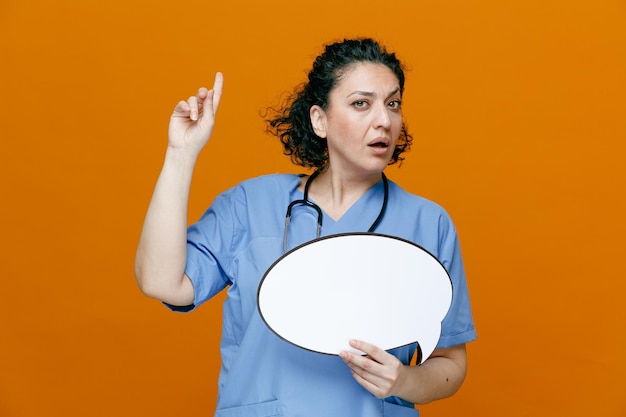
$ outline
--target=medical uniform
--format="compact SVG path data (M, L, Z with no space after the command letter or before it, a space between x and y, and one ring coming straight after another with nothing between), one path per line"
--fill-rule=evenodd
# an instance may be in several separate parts
M298 188L300 176L282 174L264 176L248 180L218 196L200 220L189 228L188 237L186 274L191 278L194 288L194 305L187 308L169 307L181 311L190 311L227 287L228 296L224 304L221 349L222 365L219 378L219 392L215 417L336 417L419 416L412 404L395 397L378 399L359 385L352 376L349 369L338 356L316 353L295 346L281 339L267 327L258 313L256 300L258 285L267 269L283 254L283 239L286 208L291 201L304 198ZM452 306L442 324L442 332L438 347L448 347L468 342L476 338L457 235L449 217L441 207L425 199L408 193L389 180L389 195L386 213L374 232L396 236L415 242L436 256L450 274L454 290ZM383 181L370 188L337 222L327 215L323 217L322 236L340 233L367 231L379 212L383 201ZM287 242L289 249L315 238L317 214L308 206L298 205L293 209ZM406 365L416 349L416 343L389 351ZM394 262L391 258L379 262Z

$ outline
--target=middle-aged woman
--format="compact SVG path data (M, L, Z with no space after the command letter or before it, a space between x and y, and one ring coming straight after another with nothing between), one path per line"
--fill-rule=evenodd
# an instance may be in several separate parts
M476 338L457 234L449 216L439 205L405 191L384 176L385 167L400 160L412 141L403 123L402 106L405 79L401 62L373 39L349 39L327 45L315 60L306 83L299 87L286 104L269 118L269 130L279 136L285 151L298 166L315 169L313 175L277 174L249 179L219 195L199 221L187 229L187 201L196 159L211 135L222 90L223 76L218 73L212 90L201 88L196 95L178 103L170 120L168 146L163 166L145 220L136 258L136 275L141 290L176 311L191 311L226 287L229 294L224 304L221 350L222 363L215 417L251 416L328 417L418 416L413 404L423 404L452 395L459 389L466 375L466 343ZM338 357L307 351L284 341L267 328L256 308L256 292L263 274L285 251L316 237L317 212L306 204L293 209L289 231L285 234L285 211L291 202L306 197L321 208L323 215L322 236L348 232L374 231L410 240L432 253L448 271L454 287L453 302L443 323L438 347L422 365L410 366L417 344L385 351L364 341L352 341L351 346L367 355L343 352ZM390 264L393 259L379 259Z

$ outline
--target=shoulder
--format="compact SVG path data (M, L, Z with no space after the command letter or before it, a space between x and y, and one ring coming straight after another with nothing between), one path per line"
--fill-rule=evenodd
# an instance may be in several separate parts
M246 190L271 189L288 189L293 187L299 185L301 176L297 174L268 174L244 180L236 187Z
M389 191L390 195L389 198L397 202L396 206L411 210L417 210L433 214L433 215L437 214L445 217L449 217L447 211L439 204L422 196L408 192L395 182L389 180Z
M300 183L300 176L296 174L268 174L244 180L218 194L203 215L202 219L212 218L221 219L223 223L247 224L250 218L260 215L268 215L275 212L278 207L286 207Z
M389 217L393 219L400 219L405 228L403 233L408 233L411 231L419 236L414 238L421 241L425 241L436 236L446 236L453 237L456 233L456 228L452 219L447 210L440 204L422 196L411 193L405 190L396 184L389 181L389 202L387 208L390 214Z
M253 202L271 202L280 196L290 196L297 188L300 183L300 175L296 174L269 174L247 179L228 189L221 193L216 199L229 201L234 205L242 204L247 205Z

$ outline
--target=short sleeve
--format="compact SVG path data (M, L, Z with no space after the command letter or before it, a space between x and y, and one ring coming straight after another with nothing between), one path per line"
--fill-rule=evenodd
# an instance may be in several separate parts
M452 282L453 293L451 306L442 323L442 329L438 347L449 347L469 342L477 338L474 325L468 289L458 236L455 227L446 213L441 219L440 225L439 259L447 270Z
M236 213L239 199L237 197L237 186L218 196L200 219L189 227L187 233L187 257L185 273L191 280L194 290L194 303L189 306L175 306L164 304L172 310L179 312L190 312L225 288L231 282L227 270L232 258L234 237L236 233Z

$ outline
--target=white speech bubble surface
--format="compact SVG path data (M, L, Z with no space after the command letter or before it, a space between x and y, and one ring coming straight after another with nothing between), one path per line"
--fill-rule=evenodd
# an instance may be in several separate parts
M420 348L420 363L428 358L435 348L441 334L441 324L452 302L452 285L447 271L434 256L416 244L400 238L372 233L349 233L324 237L299 246L281 257L267 270L259 286L257 297L259 313L270 329L280 337L295 345L308 350L335 355L344 350L356 352L349 345L349 339L362 340L388 350L418 341Z

